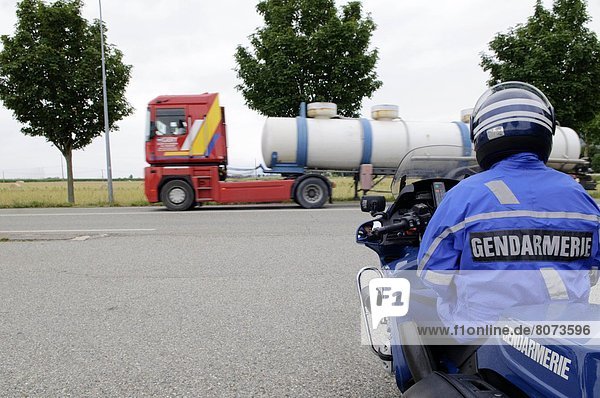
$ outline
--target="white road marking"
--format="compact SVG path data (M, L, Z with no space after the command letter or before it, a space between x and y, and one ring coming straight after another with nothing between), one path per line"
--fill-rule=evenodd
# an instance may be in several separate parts
M126 215L155 215L178 214L184 214L188 216L217 214L234 213L252 213L281 212L305 212L308 214L316 212L341 211L360 211L358 207L352 208L348 207L340 208L309 209L295 208L284 208L244 209L243 208L237 209L219 210L218 208L195 211L150 211L128 212L101 212L79 213L28 213L6 214L0 214L0 217L56 217L75 216L79 217L84 216L103 216Z
M79 230L10 230L0 231L0 233L10 234L11 233L17 233L21 234L32 233L63 233L96 232L139 232L156 231L156 229L83 229Z
M74 216L92 216L115 215L125 215L148 214L153 214L148 212L120 212L118 213L36 213L14 214L0 214L0 217L51 217Z

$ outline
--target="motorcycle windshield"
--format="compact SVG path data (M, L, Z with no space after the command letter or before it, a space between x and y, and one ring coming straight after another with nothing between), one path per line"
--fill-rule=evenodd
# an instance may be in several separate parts
M458 179L462 179L466 176L474 174L480 171L479 167L474 156L464 156L464 147L457 145L433 145L414 148L405 155L400 162L392 183L391 190L396 199L407 181L409 183L417 180L437 178Z

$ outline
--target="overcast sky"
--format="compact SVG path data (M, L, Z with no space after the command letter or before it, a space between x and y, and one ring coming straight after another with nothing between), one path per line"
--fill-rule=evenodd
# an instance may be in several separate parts
M126 62L133 65L132 77L126 96L136 112L119 123L120 131L111 134L113 175L117 177L142 176L145 165L144 150L145 109L149 100L161 94L190 94L206 92L220 92L221 104L226 107L230 164L235 167L254 167L255 162L261 163L260 140L264 118L245 106L243 98L234 88L238 82L235 75L233 54L237 45L248 45L248 36L263 22L255 11L256 0L201 1L195 0L102 0L103 16L108 28L108 40L124 52ZM525 21L533 12L535 0L439 0L419 1L397 0L362 0L364 9L371 14L378 27L372 38L372 45L379 49L378 75L383 82L383 87L363 103L363 115L368 116L372 105L386 103L399 105L401 117L407 120L459 121L461 109L472 107L484 88L488 77L479 66L481 52L487 50L487 44L495 34ZM10 111L0 105L0 178L35 178L61 176L61 154L43 138L23 136ZM104 175L105 163L104 137L100 137L84 150L74 154L75 176L79 178L99 178ZM0 34L13 34L16 21L15 11L17 0L0 0ZM589 0L588 11L592 18L589 27L600 36L600 0ZM86 1L84 16L89 19L98 18L98 1ZM545 0L544 4L549 8L553 1Z

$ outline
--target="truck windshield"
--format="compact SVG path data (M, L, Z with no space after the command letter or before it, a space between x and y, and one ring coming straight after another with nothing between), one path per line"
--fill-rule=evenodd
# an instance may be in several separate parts
M166 109L156 109L156 135L160 136L171 135L182 135L187 133L187 124L185 118L185 110L182 108L170 108Z

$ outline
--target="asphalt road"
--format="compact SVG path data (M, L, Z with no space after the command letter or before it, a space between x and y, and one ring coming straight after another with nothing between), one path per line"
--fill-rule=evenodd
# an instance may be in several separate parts
M370 217L347 205L318 210L304 210L291 206L209 208L183 213L168 212L158 208L0 210L0 396L192 396L196 397L229 396L398 396L392 377L387 376L367 347L360 344L360 313L353 280L358 268L378 263L375 254L353 242L356 225Z

